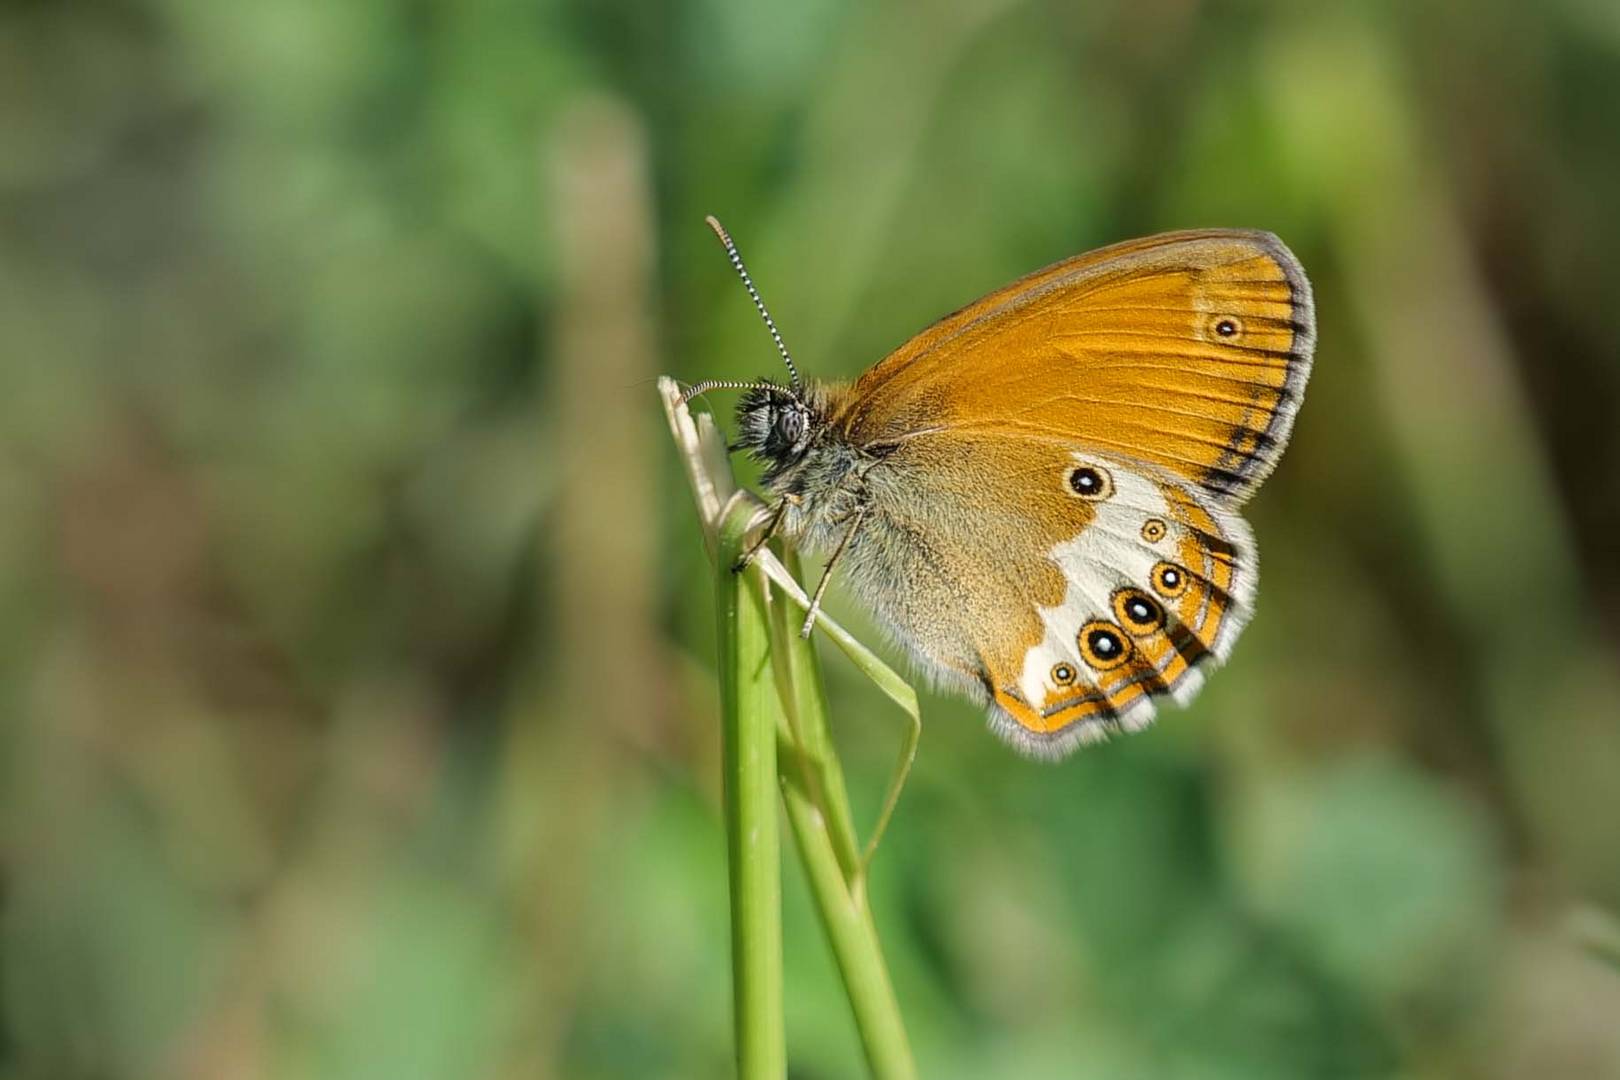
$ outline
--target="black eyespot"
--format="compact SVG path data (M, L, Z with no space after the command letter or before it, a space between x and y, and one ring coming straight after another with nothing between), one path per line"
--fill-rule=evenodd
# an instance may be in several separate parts
M1168 529L1163 520L1155 518L1149 518L1142 527L1141 535L1144 540L1150 543L1156 543L1164 538Z
M1074 493L1087 500L1100 500L1108 498L1113 493L1113 484L1110 476L1106 470L1090 465L1081 465L1072 470L1069 475L1069 484Z
M1238 331L1238 326L1232 319L1222 319L1217 323L1216 328L1217 334L1223 337L1233 337Z
M1153 633L1164 626L1165 616L1162 606L1142 590L1134 588L1123 588L1114 594L1112 604L1114 614L1121 624L1131 633L1142 635Z
M1132 649L1130 642L1113 624L1100 620L1095 620L1082 627L1077 637L1081 655L1088 665L1101 672L1118 667L1129 659Z
M1182 594L1186 587L1186 573L1171 562L1159 562L1152 570L1150 578L1154 590L1164 597L1173 598Z
M1061 686L1066 686L1072 684L1076 677L1076 673L1072 666L1066 663L1059 663L1052 668L1051 675L1053 682Z

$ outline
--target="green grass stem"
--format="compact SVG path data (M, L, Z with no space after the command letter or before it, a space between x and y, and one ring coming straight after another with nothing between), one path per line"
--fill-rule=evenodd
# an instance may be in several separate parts
M903 786L921 731L915 691L836 621L819 615L816 625L908 715L908 734L870 841L861 849L828 723L828 709L817 650L797 632L807 604L796 555L764 550L744 573L732 568L763 508L756 498L736 489L719 434L707 416L691 417L674 382L664 379L660 391L703 524L705 545L714 560L724 729L725 804L731 901L736 1047L740 1078L785 1076L780 908L780 857L773 788L778 786L815 905L840 973L871 1073L880 1080L911 1080L916 1070L865 889L869 864Z
M717 536L716 584L723 722L723 770L730 888L736 1061L741 1080L778 1080L786 1075L783 997L779 830L776 808L778 695L771 668L771 645L760 575L756 572L736 573L730 568L742 550L753 508L743 499L733 499L721 520Z
M781 701L786 719L781 757L781 777L784 805L815 905L841 975L871 1072L880 1080L909 1080L917 1075L909 1043L881 949L866 890L867 854L859 851L840 764L831 739L819 659L813 644L797 634L799 612L778 601L772 613L776 624L777 666L790 673ZM798 576L797 559L790 553L784 557L791 572ZM893 799L887 799L880 826L892 809ZM914 739L909 745L905 765L916 747Z

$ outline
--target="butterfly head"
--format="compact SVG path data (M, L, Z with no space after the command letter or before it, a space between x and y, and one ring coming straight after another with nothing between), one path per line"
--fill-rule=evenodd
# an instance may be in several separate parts
M800 390L762 382L747 390L739 401L737 409L738 435L734 448L745 450L753 457L767 466L767 477L778 474L801 460L812 442L820 418Z

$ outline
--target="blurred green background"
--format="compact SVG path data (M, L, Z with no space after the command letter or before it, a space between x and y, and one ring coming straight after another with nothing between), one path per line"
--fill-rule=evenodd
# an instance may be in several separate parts
M805 371L847 377L944 312L1037 265L1132 235L1197 224L1269 227L1290 242L1316 282L1322 344L1291 450L1250 510L1264 553L1259 617L1193 708L1057 766L1020 761L961 702L927 698L921 759L875 869L873 902L925 1077L1620 1078L1620 83L1620 7L1610 0L1317 4L1159 0L1092 3L384 0L37 0L0 5L0 858L0 1077L710 1078L730 1075L729 990L710 582L651 380L780 374L770 344L701 217L728 223ZM797 1079L860 1075L858 1043L796 867L786 875L789 1053ZM893 709L836 656L830 688L858 810L869 821L899 740Z

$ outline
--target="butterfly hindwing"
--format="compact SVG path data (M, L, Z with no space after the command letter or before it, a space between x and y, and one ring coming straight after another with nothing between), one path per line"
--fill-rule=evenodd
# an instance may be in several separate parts
M1159 699L1189 702L1210 667L1226 657L1251 610L1257 577L1256 551L1245 522L1208 493L1162 468L1100 452L1084 443L1038 435L946 430L908 438L867 475L869 513L850 549L848 585L940 683L979 691L990 706L991 726L1023 752L1055 758L1086 742L1148 725Z
M1060 568L1065 584L1062 598L1039 609L1041 635L1012 649L986 648L984 655L1016 658L987 676L992 695L991 726L1021 749L1040 756L1056 756L1118 730L1139 730L1152 720L1159 700L1168 697L1184 705L1197 693L1209 668L1225 659L1251 612L1257 580L1257 557L1250 531L1241 518L1162 470L1077 448L1069 452L1074 472L1085 477L1093 510L1082 529L1054 544L1047 557Z

